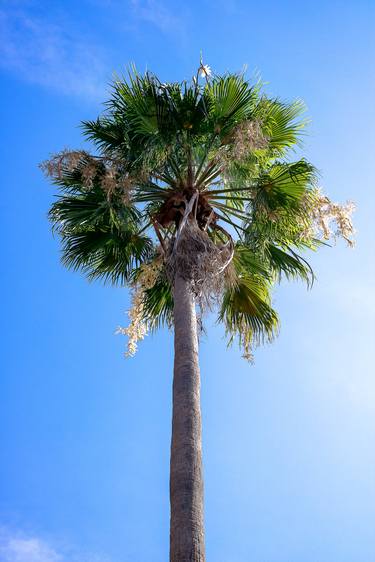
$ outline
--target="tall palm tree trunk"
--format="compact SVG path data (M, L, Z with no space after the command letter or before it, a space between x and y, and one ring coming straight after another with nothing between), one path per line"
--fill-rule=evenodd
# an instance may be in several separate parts
M194 296L191 291L189 282L177 275L174 284L174 327L175 331L174 346L175 357L174 362L172 435L171 452L170 481L171 524L170 529L170 562L205 562L203 507L203 486L200 398L200 378L198 354L197 322Z

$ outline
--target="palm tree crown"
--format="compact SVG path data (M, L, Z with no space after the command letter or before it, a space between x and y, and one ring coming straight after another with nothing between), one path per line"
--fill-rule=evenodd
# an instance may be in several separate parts
M104 114L96 120L82 123L84 134L95 146L95 155L83 150L60 152L41 166L61 190L49 213L54 229L61 237L63 263L69 267L82 270L90 279L100 278L119 285L130 284L134 290L130 326L123 331L129 335L129 354L133 353L146 330L173 322L173 281L176 270L188 280L200 304L217 304L219 320L224 324L230 341L237 336L249 358L252 346L274 337L278 329L278 317L271 305L271 287L282 278L301 278L309 284L313 282L313 272L301 253L307 249L314 249L331 235L330 222L335 221L338 232L350 243L353 230L350 219L351 205L335 205L317 189L317 170L303 158L292 162L290 155L300 142L306 123L301 117L305 106L299 101L285 103L265 95L259 83L252 84L241 74L210 75L209 67L202 65L191 82L163 83L150 72L141 76L133 69L128 78L115 80Z

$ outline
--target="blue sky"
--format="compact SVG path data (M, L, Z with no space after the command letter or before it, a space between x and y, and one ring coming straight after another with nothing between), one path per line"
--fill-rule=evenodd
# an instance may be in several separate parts
M124 339L113 334L117 325L125 324L129 298L127 291L91 284L60 266L58 241L52 236L45 216L54 194L36 164L63 147L82 147L78 125L81 120L98 116L113 72L121 72L130 61L141 69L150 68L166 80L189 78L197 68L200 50L215 71L240 70L247 63L250 74L257 69L268 84L267 91L284 99L304 98L313 122L303 152L321 170L323 186L334 201L356 200L357 246L351 251L341 242L310 257L318 279L312 292L297 284L284 284L275 291L275 304L282 317L282 332L276 343L258 350L254 367L246 364L235 347L227 350L222 330L207 318L207 334L201 342L202 394L206 504L207 555L210 562L371 562L375 560L375 515L374 246L374 43L375 7L373 0L251 3L239 0L195 0L179 4L164 0L111 0L51 1L17 0L0 3L0 46L2 149L1 241L2 245L2 362L0 424L2 459L0 467L0 562L166 562L168 555L168 482L171 406L172 340L167 330L146 339L133 360L123 359Z

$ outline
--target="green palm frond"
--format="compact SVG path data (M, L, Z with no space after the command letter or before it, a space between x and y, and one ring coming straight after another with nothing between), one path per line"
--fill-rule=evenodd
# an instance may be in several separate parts
M316 171L314 167L304 159L293 163L276 162L267 170L258 177L254 186L256 194L254 201L254 208L258 207L274 211L278 209L287 207L292 208L299 204L302 198L313 185L316 177Z
M287 252L272 244L269 244L267 249L268 253L270 269L273 271L279 280L280 281L284 275L288 279L300 279L306 283L308 287L311 287L315 278L313 271L311 267L306 260L291 249Z
M237 335L242 344L244 343L250 346L255 346L267 341L272 341L278 331L279 322L277 314L270 304L270 286L261 277L248 275L244 277L239 277L234 287L227 289L223 296L222 303L218 318L224 325L229 338L230 344Z
M108 151L121 150L125 155L129 146L129 141L127 135L126 124L123 122L103 117L95 120L82 121L81 126L84 136L96 146L100 151Z
M267 262L260 256L256 254L252 248L241 242L238 242L235 247L234 252L233 261L237 275L250 276L261 276L265 279L271 280L272 276Z
M158 92L159 85L155 79L147 74L143 77L130 74L128 82L124 81L115 82L113 89L112 105L116 112L125 116L129 129L134 136L147 137L152 135L158 132L165 127L165 122L168 117L168 105L167 100L163 94Z
M129 230L116 231L96 229L82 232L73 232L65 231L61 234L62 242L62 261L65 266L74 270L81 270L90 280L101 279L106 282L110 282L115 285L125 285L130 279L133 269L150 258L153 252L152 242L148 237L140 235Z
M209 116L212 121L215 130L223 138L228 134L235 124L249 118L254 110L256 97L256 93L250 85L244 79L242 75L226 75L228 76L214 78L206 87L204 93L206 105L209 109Z
M230 343L237 337L241 345L247 349L256 346L265 341L271 341L278 332L279 323L277 314L271 305L272 272L267 263L254 253L252 249L241 243L237 243L235 249L233 260L234 268L236 277L232 284L224 293L218 319L224 324Z
M257 112L262 122L262 127L265 134L268 138L271 151L273 151L275 155L280 156L284 154L286 149L295 147L300 145L308 120L300 117L306 112L306 106L301 100L297 100L291 103L283 103L277 100L262 98L257 108Z
M53 225L55 231L63 233L68 231L73 232L94 229L101 227L108 230L116 229L120 230L126 225L132 225L135 231L141 224L141 220L142 214L136 207L128 205L127 206L114 204L102 197L102 190L93 191L75 196L60 196L57 201L53 203L49 212L49 217Z
M93 186L89 189L82 184L82 169L77 169L61 176L57 181L62 193L52 205L48 215L55 232L61 236L62 244L62 262L69 268L80 270L91 280L97 278L117 284L124 284L129 280L132 270L148 258L153 250L152 241L148 236L139 232L142 227L142 212L132 204L124 204L121 195L115 192L109 197L101 186L100 181L102 175L99 171L93 179Z
M144 291L143 308L144 319L152 330L165 326L170 327L173 323L173 298L171 286L166 279L159 278L153 287L152 287Z

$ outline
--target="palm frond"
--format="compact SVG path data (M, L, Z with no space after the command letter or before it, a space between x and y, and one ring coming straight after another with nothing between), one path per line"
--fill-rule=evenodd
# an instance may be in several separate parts
M271 307L270 302L269 286L261 277L248 275L245 277L239 277L235 286L226 290L223 297L221 309L219 315L219 321L223 322L227 333L232 339L237 335L241 340L246 342L250 345L258 345L266 341L271 341L278 331L278 318L275 310Z
M82 121L81 126L84 136L94 144L100 151L112 151L121 149L123 154L126 153L129 145L126 128L126 124L113 119L103 117L95 120Z
M149 238L130 231L105 231L97 229L88 231L70 233L66 231L62 234L62 262L68 268L82 271L90 280L101 279L105 282L110 282L115 285L125 285L130 279L133 269L150 258L153 252L153 244Z
M290 248L288 253L285 251L273 244L269 244L267 248L268 252L269 262L271 270L275 273L280 281L283 275L288 279L300 279L306 282L307 286L311 287L314 281L315 277L313 270L306 260L299 255Z
M237 274L247 277L256 275L264 277L266 279L271 280L272 276L267 262L254 252L253 248L250 247L241 242L237 242L235 246L233 260Z
M309 163L303 159L293 163L276 162L259 176L254 184L255 197L252 205L255 212L259 209L274 211L287 208L291 210L299 205L303 196L313 187L316 176L316 169Z
M90 280L97 278L117 284L125 284L128 280L133 268L138 266L143 260L148 258L153 250L153 245L150 237L140 233L143 222L142 212L133 205L124 203L119 195L115 193L110 198L101 186L98 178L94 177L94 185L88 190L82 183L82 174L81 169L62 175L59 181L61 188L68 193L63 194L53 203L49 212L49 218L55 231L61 236L62 244L62 262L69 268L82 271Z
M164 278L159 278L154 286L144 291L143 308L144 318L148 325L152 330L157 329L163 326L171 326L173 322L173 297L170 284Z
M204 94L210 117L218 134L223 138L233 128L235 124L250 117L254 109L256 97L256 93L244 79L242 75L226 75L228 76L218 77L213 80L206 86Z
M305 128L308 123L308 119L302 119L301 116L305 113L306 109L305 105L301 100L297 100L291 103L284 103L278 100L262 98L257 108L257 111L262 122L262 128L269 141L269 147L276 155L280 156L284 154L285 150L301 144L301 139L304 133Z

